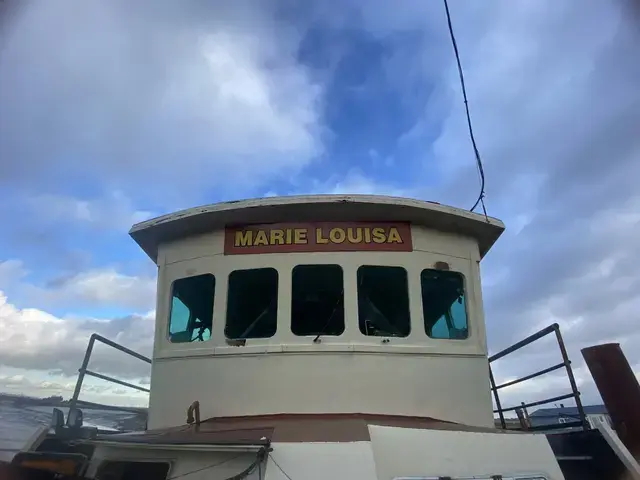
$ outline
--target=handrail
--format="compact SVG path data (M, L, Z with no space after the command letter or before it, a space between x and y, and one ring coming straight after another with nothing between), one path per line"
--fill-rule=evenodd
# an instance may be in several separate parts
M517 410L523 408L541 405L565 399L574 398L578 412L579 420L575 422L560 424L566 427L582 426L585 431L589 429L579 392L560 330L559 324L555 323L489 357L489 364L498 360L554 332L562 357L562 362L552 366L504 383L496 385L490 364L489 367L491 388L497 407L493 412L498 413L503 430L507 428L504 412ZM571 393L522 404L518 406L503 408L500 401L498 390L510 386L532 379L565 367L571 388ZM551 424L548 429L561 428ZM542 429L541 427L532 427L531 430Z
M85 375L91 376L124 386L149 393L150 390L139 385L135 385L112 377L88 370L89 363L95 342L99 341L104 344L123 352L149 364L153 363L151 359L132 350L95 333L91 335L79 373L72 398L69 404L69 414L67 417L67 425L72 416L71 414L77 407L78 403L103 408L109 408L120 411L139 412L140 410L124 407L116 407L85 401L78 400Z

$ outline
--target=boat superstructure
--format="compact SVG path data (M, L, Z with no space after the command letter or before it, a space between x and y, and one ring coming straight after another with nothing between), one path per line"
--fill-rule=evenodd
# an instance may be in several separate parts
M207 479L400 479L479 478L564 479L545 435L506 432L495 429L480 277L480 262L505 228L500 220L430 202L381 196L316 195L227 202L178 212L135 225L129 234L158 266L156 318L147 431L105 435L88 434L75 442L85 447L87 460L77 472L88 478ZM75 405L59 433L80 426Z
M480 427L493 427L491 400L487 387L487 351L480 285L479 262L503 229L501 222L428 202L373 197L311 196L228 203L181 212L134 226L130 234L159 266L156 339L151 380L149 429L178 425L184 421L184 410L197 399L203 418L288 414L362 414L428 417Z

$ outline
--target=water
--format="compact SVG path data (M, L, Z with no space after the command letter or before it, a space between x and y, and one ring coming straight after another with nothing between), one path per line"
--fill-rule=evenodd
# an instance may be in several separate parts
M0 403L0 460L10 460L17 451L21 449L32 434L41 426L49 425L51 420L53 407L35 406L20 408ZM128 412L109 411L83 408L83 425L92 426L107 430L120 430L124 427L131 429L132 424L143 425L139 416ZM67 409L62 409L66 419Z

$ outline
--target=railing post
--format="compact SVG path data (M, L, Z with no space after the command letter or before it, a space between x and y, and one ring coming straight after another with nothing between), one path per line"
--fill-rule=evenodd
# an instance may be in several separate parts
M78 400L85 375L85 372L88 366L92 352L96 337L96 334L92 334L89 341L82 364L79 370L79 374L72 398L69 405L69 413L67 416L67 426L69 423L69 418L71 417L71 413L76 409L76 405Z
M582 349L582 354L601 396L614 428L620 440L624 443L631 453L640 458L640 384L622 350L619 343L608 343Z
M573 373L570 360L569 360L565 345L560 330L558 323L554 324L554 329L561 353L565 366L575 400L580 419L584 430L589 430L589 427L581 400L580 395Z
M539 401L526 404L527 407L536 406L564 399L572 398L576 401L576 406L580 419L573 426L581 426L584 430L588 430L589 426L581 400L579 392L561 333L559 325L554 323L505 349L489 357L489 365L494 361L498 360L553 332L556 336L562 358L562 362L558 364L522 377L496 385L490 366L490 375L491 389L494 395L496 402L497 409L492 412L499 413L502 427L505 428L506 424L503 413L507 411L512 411L522 407L516 407L502 408L497 390L509 386L528 380L564 367L571 386L571 393Z
M495 400L502 428L502 429L506 429L506 422L503 413L499 397L491 367L489 362L489 371L491 387Z

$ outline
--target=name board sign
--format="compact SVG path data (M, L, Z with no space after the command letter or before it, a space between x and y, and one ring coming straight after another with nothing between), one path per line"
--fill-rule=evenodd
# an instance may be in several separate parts
M364 251L409 252L413 250L410 224L401 222L386 223L340 222L331 223L297 224L290 223L226 227L225 232L224 255L247 254L348 251Z

